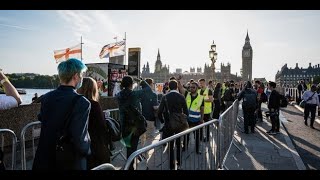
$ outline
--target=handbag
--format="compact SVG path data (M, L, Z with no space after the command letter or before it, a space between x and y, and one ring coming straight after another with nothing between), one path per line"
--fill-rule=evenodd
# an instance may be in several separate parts
M302 100L299 105L300 107L305 108L306 101Z
M141 113L140 111L130 104L130 105L127 106L124 111L125 115L125 120L128 121L126 125L123 129L122 136L125 137L131 133L134 132L132 133L136 136L140 136L147 131L147 123L145 118Z
M71 117L71 113L73 109L75 102L83 95L76 95L72 100L72 102L70 108L68 109L67 114L65 117L64 125L62 130L58 132L56 144L56 168L64 170L69 169L73 169L76 158L76 155L73 143L71 138L67 131L69 126Z
M189 128L189 126L187 120L187 115L186 115L182 113L170 113L168 106L167 99L165 95L164 98L168 115L169 115L168 130L172 133L179 133Z

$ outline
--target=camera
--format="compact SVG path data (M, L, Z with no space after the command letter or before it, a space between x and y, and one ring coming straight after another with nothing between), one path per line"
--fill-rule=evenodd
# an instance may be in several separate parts
M268 117L272 116L273 118L273 116L277 116L278 114L277 110L276 112L272 112L269 111L265 112L267 118Z

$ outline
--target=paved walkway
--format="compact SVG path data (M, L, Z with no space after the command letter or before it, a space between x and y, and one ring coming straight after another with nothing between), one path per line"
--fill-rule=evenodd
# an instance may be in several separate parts
M193 133L191 133L190 138L189 146L185 151L181 152L181 166L175 168L182 170L203 170L212 169L214 161L214 155L216 152L211 148L215 141L209 142L200 142L200 149L201 153L195 153L195 142ZM147 154L147 164L146 161L141 162L139 161L137 169L140 170L147 170L147 166L149 170L169 170L169 160L168 162L169 156L168 146L164 146L156 147L155 150L150 150ZM112 164L118 169L123 169L126 162L125 158L119 154L117 157L112 160ZM158 142L160 138L160 134L153 136L149 136L147 139L147 143L149 144ZM121 143L117 142L117 150L123 147ZM123 154L126 155L126 150L123 148ZM141 144L137 147L140 148Z
M246 134L242 132L243 130L243 121L239 122L240 127L235 131L235 137L241 144L235 141L242 151L240 152L234 145L230 150L225 165L227 169L234 170L302 170L306 169L306 168L291 141L281 122L280 134L274 135L269 135L265 132L271 129L271 125L270 120L264 116L263 122L259 122L256 124L255 133ZM282 122L287 122L286 118L280 113L280 118ZM267 111L266 105L264 103L263 106L262 111ZM242 115L242 110L241 108L239 114Z
M235 138L239 141L234 143L242 150L240 151L234 146L232 146L225 162L225 169L234 170L304 170L306 167L298 153L303 147L296 150L283 125L286 125L294 120L294 117L299 119L297 112L293 112L292 107L285 108L280 115L281 125L280 134L274 135L269 135L265 133L271 128L270 120L264 116L263 122L257 123L254 134L247 134L243 133L243 121L240 119L239 127L236 129ZM208 144L201 142L201 150L203 153L199 155L194 152L194 139L191 134L190 141L190 147L187 151L182 153L182 158L186 160L186 161L182 163L182 169L186 170L191 169L208 169L207 167L212 165L204 160L212 158L208 152L213 151L208 148ZM148 154L148 168L154 170L161 170L161 161L164 165L162 169L168 169L168 153L167 148L162 149L160 147L155 151L150 151ZM318 135L314 137L313 142L317 142L315 147L312 143L306 143L314 151L303 154L303 159L309 153L310 161L306 163L308 165L308 169L319 169L314 165L315 159L310 156L320 158L320 150L319 137L320 131L318 130ZM118 169L122 169L126 162L126 152L125 148L110 162ZM295 136L301 140L294 140L296 145L302 144L306 144L305 141L312 142L313 141L299 134ZM156 134L155 136L147 138L147 143L158 142L160 138L160 134ZM145 170L146 168L145 163L140 163L137 169ZM123 146L118 141L115 145L117 150L121 150ZM263 105L263 111L267 111L266 105ZM240 108L239 116L242 116L242 109ZM292 127L295 127L295 123L291 123ZM320 160L316 158L316 162L320 162ZM314 126L319 129L319 125ZM312 130L311 128L307 128L308 130ZM309 164L313 164L313 166L309 166ZM163 159L161 159L161 153ZM206 156L209 158L203 158Z
M310 118L308 121L309 126L305 126L304 122L303 113L303 109L299 107L288 106L287 108L282 111L284 115L289 119L285 126L292 140L295 145L297 150L307 169L316 170L314 169L320 170L320 123L319 116L314 124L315 129L310 129Z

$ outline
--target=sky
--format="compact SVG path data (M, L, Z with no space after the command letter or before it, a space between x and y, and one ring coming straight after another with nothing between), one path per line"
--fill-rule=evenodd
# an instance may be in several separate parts
M80 41L81 35L83 40L83 63L95 63L108 62L108 59L99 59L99 53L104 45L115 42L114 37L118 36L119 40L123 38L126 31L127 47L141 47L141 67L148 62L153 73L158 49L160 49L162 64L170 64L170 72L174 72L176 68L181 68L185 71L189 71L191 67L204 67L204 63L210 64L209 51L213 39L217 47L218 58L216 64L216 71L220 71L220 63L231 63L231 73L239 75L242 64L242 50L248 30L253 53L253 77L259 78L264 77L268 80L274 80L277 72L285 64L293 68L299 62L299 67L308 67L309 63L320 64L320 11L294 11L290 10L280 11L268 11L264 10L252 11L237 10L233 11L229 10L193 11L172 10L168 11L153 11L149 10L135 11L99 11L39 10L35 11L29 10L17 11L0 10L0 68L6 73L35 73L45 75L57 74L57 66L52 51L63 49L77 45Z

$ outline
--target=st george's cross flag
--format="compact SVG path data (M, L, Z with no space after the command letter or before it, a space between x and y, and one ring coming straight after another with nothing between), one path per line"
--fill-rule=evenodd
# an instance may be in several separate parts
M124 55L125 53L125 41L118 41L120 42L112 43L108 44L103 47L99 55L100 59L104 58L108 58L118 56Z
M82 50L81 48L81 44L78 44L78 45L68 48L60 50L55 50L54 53L54 57L56 61L56 63L68 60L70 58L75 58L80 59L81 57Z

